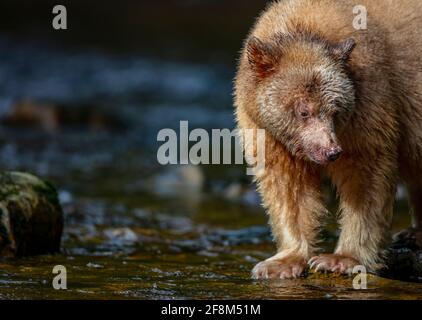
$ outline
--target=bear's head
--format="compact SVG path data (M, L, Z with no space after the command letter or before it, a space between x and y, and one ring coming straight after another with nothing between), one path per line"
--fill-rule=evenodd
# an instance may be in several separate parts
M334 45L314 36L299 34L297 35L280 35L267 42L261 41L255 37L251 37L246 44L246 54L250 74L253 79L258 121L261 126L285 145L290 152L295 156L309 159L319 164L325 164L337 160L342 152L342 148L337 137L353 111L355 104L355 88L349 73L348 65L350 56L355 46L355 40L348 38Z

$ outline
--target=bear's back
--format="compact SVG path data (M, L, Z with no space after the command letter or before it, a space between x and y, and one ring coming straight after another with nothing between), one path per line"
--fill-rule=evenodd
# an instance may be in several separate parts
M422 28L422 0L285 0L272 3L260 16L250 34L265 42L270 40L278 34L286 34L298 32L305 30L321 37L331 43L337 43L349 37L355 38L357 44L350 58L350 67L357 79L362 91L366 91L365 86L371 87L375 90L383 90L387 86L383 82L387 77L391 83L395 83L396 93L401 96L414 96L415 103L422 112L422 101L418 93L422 92L422 60L419 55L422 50L422 37L419 32ZM365 30L359 30L355 28L354 23L362 13L362 5L367 11L367 25ZM247 63L244 50L240 68Z

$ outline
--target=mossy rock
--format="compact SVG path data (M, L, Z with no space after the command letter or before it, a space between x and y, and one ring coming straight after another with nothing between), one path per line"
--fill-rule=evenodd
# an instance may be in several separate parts
M61 237L63 229L63 213L58 198L56 190L51 184L33 175L27 173L13 172L0 173L0 256L17 257L58 252L60 248Z

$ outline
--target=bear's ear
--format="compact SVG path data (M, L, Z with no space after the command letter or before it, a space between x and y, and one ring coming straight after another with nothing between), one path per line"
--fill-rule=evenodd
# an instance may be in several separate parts
M348 38L335 45L330 48L330 53L337 59L343 61L348 61L352 52L356 45L356 41L352 38Z
M278 59L277 51L274 45L265 43L255 37L251 37L247 43L247 57L251 68L254 72L256 76L260 79L266 78L274 72Z

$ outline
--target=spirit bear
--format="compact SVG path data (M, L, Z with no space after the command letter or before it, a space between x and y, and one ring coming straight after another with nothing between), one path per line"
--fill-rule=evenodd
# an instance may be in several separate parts
M422 58L422 0L285 0L271 4L258 20L246 41L241 56L235 84L235 101L237 122L240 129L266 129L265 169L255 177L267 211L278 252L272 257L256 265L252 272L254 278L290 278L300 276L308 265L318 270L349 273L355 265L363 265L372 272L382 267L385 261L385 246L389 243L396 186L399 181L406 183L412 207L413 226L402 232L401 236L415 238L421 243L422 227ZM323 176L329 177L338 194L340 236L334 253L320 254L317 247L321 220L327 212L321 197L320 184ZM354 26L354 8L358 4L367 9L367 30L357 30Z

